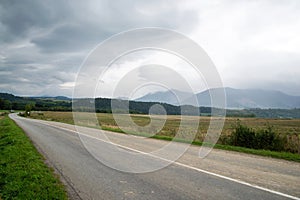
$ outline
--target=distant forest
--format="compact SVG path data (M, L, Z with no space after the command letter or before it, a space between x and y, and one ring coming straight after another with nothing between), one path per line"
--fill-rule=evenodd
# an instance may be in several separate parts
M86 98L84 99L77 99L73 100L76 105L76 111L82 111L89 112L94 111L104 113L112 113L111 104L115 105L114 112L124 113L125 112L124 108L129 104L129 112L137 114L148 114L151 107L156 104L161 105L165 109L167 114L172 115L195 115L210 116L213 108L216 113L223 111L221 109L208 107L196 107L188 105L182 106L175 106L170 104L153 102L142 102L122 100L103 98L92 99ZM0 93L0 110L25 110L25 106L30 105L34 111L72 111L72 105L72 99L63 96L53 97L20 97L5 93ZM226 117L248 117L271 118L300 118L300 109L260 109L246 109L238 110L226 109ZM164 114L159 110L153 109L152 114ZM90 109L88 105L92 103L96 106Z

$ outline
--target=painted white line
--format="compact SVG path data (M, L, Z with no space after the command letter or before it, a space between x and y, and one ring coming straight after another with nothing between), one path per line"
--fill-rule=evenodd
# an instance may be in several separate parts
M300 200L300 198L295 196L290 195L280 192L270 189L259 186L236 179L225 176L215 173L211 172L198 168L185 164L175 161L170 160L151 154L135 149L108 141L103 140L89 135L80 133L74 130L62 127L47 123L41 122L37 119L36 122L46 125L54 127L60 129L68 131L82 135L113 145L132 151L146 155L165 161L175 164L179 166L194 170L200 172L217 177L227 180L244 185L257 189L288 198L296 200Z

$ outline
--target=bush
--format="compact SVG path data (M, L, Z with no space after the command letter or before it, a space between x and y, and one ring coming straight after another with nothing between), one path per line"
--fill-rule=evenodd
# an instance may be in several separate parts
M240 120L238 120L235 127L234 126L234 131L230 137L228 141L230 145L238 146L256 149L273 150L278 151L282 151L284 150L285 142L284 138L280 137L273 129L273 127L269 126L265 129L260 130L256 131L240 123Z
M285 142L285 138L284 137L280 137L279 135L275 133L272 127L268 125L267 129L263 130L260 130L255 134L256 142L255 148L258 149L263 149L270 150L281 151L285 150L284 147Z
M236 146L240 146L249 148L253 148L255 139L255 132L251 129L246 126L242 125L240 122L240 120L237 120L237 121L234 131L230 137L229 142L232 145Z

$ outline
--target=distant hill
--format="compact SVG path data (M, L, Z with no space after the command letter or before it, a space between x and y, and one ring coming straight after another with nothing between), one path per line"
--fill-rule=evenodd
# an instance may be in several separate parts
M62 96L51 97L49 96L42 96L38 97L31 97L29 98L42 99L54 100L67 101L71 101L72 99L68 97Z
M224 88L226 94L227 108L234 109L247 109L256 108L267 109L265 108L287 109L300 108L300 96L291 96L279 91L255 89L242 89ZM150 101L150 102L154 101L173 104L174 106L174 100L170 98L170 92L156 92L143 96L135 101L144 101L142 102ZM196 94L200 106L211 107L210 98L210 91L215 92L223 88L216 88L214 89L207 90L200 93ZM198 106L191 102L190 94L182 92L183 95L187 97L183 104Z
M193 95L190 93L184 92L177 90L172 90L170 91L166 91L160 92L150 93L140 98L135 99L135 101L144 102L157 102L166 103L174 105L180 105L180 102L177 102L180 100L184 102ZM178 100L176 96L176 94L178 96Z
M73 100L67 97L60 96L54 97L21 97L6 93L0 93L0 109L8 110L12 109L13 110L24 110L25 106L29 104L34 106L34 110L44 110L63 111L71 111L71 101Z
M217 112L223 110L214 108L202 106L198 108L192 105L178 106L160 102L143 102L103 98L79 98L73 100L73 104L77 105L74 111L91 112L112 113L111 103L115 104L114 110L120 113L124 113L128 104L129 104L129 112L139 114L148 114L150 109L153 105L158 104L165 108L167 114L172 115L197 115L210 116L213 108ZM0 110L24 110L25 106L28 104L32 105L32 109L36 111L72 111L72 99L57 97L20 97L5 93L0 93ZM300 118L300 108L296 109L269 109L250 108L246 109L226 109L226 116L237 117L249 117L272 118ZM210 95L207 93L199 94L203 104L205 99L202 95ZM152 114L164 114L159 110L152 110ZM90 107L91 103L95 103L95 107ZM189 97L186 93L187 100L187 102Z

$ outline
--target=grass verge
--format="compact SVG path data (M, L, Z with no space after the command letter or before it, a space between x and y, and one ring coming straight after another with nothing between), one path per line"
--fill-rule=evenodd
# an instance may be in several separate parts
M243 147L226 145L217 144L212 148L224 150L233 151L250 154L262 156L269 157L291 161L300 162L300 154L295 154L287 152L279 152L267 150L257 149L252 149ZM165 136L155 135L150 138L152 138L170 141L174 139L172 137ZM203 146L201 145L208 146L210 145L208 144L202 144L204 143L197 141L192 142L193 145ZM182 139L175 139L173 140L178 142L191 143L188 141L186 141Z
M269 157L291 161L300 162L300 154L296 154L287 152L280 152L267 150L257 149L252 149L243 147L226 145L217 144L212 148L218 149L231 151L235 151L237 152L250 154L262 156ZM191 142L183 139L176 138L175 140L173 137L161 135L154 135L149 138L151 138L169 141L173 141L186 143L190 143ZM125 132L118 128L114 128L102 126L101 129L104 130L109 131L126 134ZM209 144L205 144L202 142L197 141L193 141L192 144L195 145L200 146L204 145L209 146ZM147 137L150 135L145 134L132 132L131 135L143 136ZM91 127L89 128L97 128L95 127L89 126Z
M31 142L21 129L6 115L0 117L0 199L67 199L67 195L63 186L58 179L43 161L43 157L35 148Z

